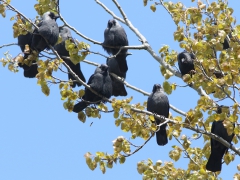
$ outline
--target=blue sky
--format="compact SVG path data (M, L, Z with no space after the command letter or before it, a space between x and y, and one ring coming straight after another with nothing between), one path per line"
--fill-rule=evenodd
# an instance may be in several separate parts
M114 124L113 114L103 114L101 119L88 118L85 124L79 121L76 114L64 110L58 86L51 85L50 96L46 97L41 91L36 79L28 79L23 77L22 69L17 73L12 73L5 67L0 66L0 89L1 99L0 128L0 178L9 180L22 179L48 180L53 179L63 180L68 179L102 179L106 180L135 179L142 179L137 170L137 162L150 158L155 162L160 159L164 162L170 160L168 153L177 142L172 139L166 146L161 147L156 144L155 136L141 151L126 159L124 165L116 164L103 175L99 168L92 171L86 166L84 155L87 151L94 154L98 151L113 153L112 141L120 135L130 138L129 134L124 132ZM162 45L169 45L171 49L181 52L179 45L172 37L176 27L169 15L162 7L158 6L157 10L154 14L148 7L144 7L142 1L135 2L121 0L119 2L134 26L145 36L156 53ZM111 16L92 0L79 2L72 5L66 1L61 1L61 13L68 23L73 26L86 36L101 42L103 41L103 33ZM129 50L134 55L128 56L128 63L127 82L150 93L154 84L165 81L161 75L159 63L151 57L147 51ZM192 88L185 88L178 88L169 97L170 103L185 112L194 107L199 96ZM1 45L16 42L13 36L12 26L13 22L8 20L15 14L8 10L6 19L0 17L0 22L3 26L0 30ZM12 5L28 17L34 19L37 14L33 7L36 1L26 1L12 0ZM237 172L236 166L240 159L236 157L236 161L228 166L224 165L220 176L224 179L231 177ZM128 88L128 97L134 96L132 103L142 103L147 100L147 97ZM126 31L130 45L140 45L137 36L123 24ZM87 80L96 67L81 62L82 70ZM0 49L1 58L4 52L9 51L13 57L21 52L19 47L13 46ZM86 59L100 64L107 62L102 56L90 55ZM118 15L121 15L111 0L103 0L105 4ZM184 158L174 165L180 168L186 169L188 160ZM100 46L89 43L92 51L100 52L106 54ZM185 85L181 79L173 77L170 82L175 82L180 85ZM57 71L54 75L66 80L68 76ZM234 8L239 6L239 1L230 1L230 6ZM204 143L202 138L192 144L200 147ZM139 145L143 143L142 139L137 138L133 143ZM234 17L240 17L240 11L235 8ZM73 37L81 41L86 41L72 32ZM182 134L190 134L189 130L184 130ZM191 5L188 0L187 5L196 6L196 2ZM178 115L171 110L172 115ZM59 19L57 24L62 25Z

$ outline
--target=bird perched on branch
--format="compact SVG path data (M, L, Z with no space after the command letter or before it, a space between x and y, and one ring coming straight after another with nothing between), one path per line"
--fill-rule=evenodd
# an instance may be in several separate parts
M109 54L115 55L119 52L119 53L116 57L116 59L119 64L120 71L125 72L129 69L128 68L126 61L127 51L127 49L123 49L120 53L119 51L121 46L128 46L128 41L127 36L125 31L118 22L117 20L113 19L112 19L108 21L108 23L107 27L104 32L104 41L102 45L105 51ZM107 47L107 46L111 46L112 47ZM112 48L115 47L117 48Z
M230 47L227 37L223 40L225 41L221 44L223 44L223 50L225 50L229 48L230 48Z
M69 58L69 52L66 50L65 45L65 41L69 39L70 40L74 42L74 38L73 40L70 30L66 27L59 27L59 33L62 38L62 42L54 46L54 48L58 53L61 57L72 70L82 81L86 82L85 78L81 70L80 63L77 63L76 65L69 59L62 57L63 56L68 56ZM77 82L73 82L72 88L73 87L80 86L83 85ZM68 78L74 80L76 80L75 79L68 71Z
M53 46L57 43L59 34L59 30L58 25L56 22L56 19L60 17L52 12L45 12L42 17L42 21L36 25L39 27L34 29L33 34L31 45L31 49L35 50L39 52L40 52L47 48L48 49L49 49L48 42L49 44L49 45ZM47 39L47 43L46 41Z
M189 53L185 51L184 51L180 53L179 53L177 57L179 69L183 77L186 74L191 74L193 70L194 72L195 68L194 70L194 64L193 62L195 58L193 54L191 53Z
M27 34L22 34L18 36L18 44L21 50L24 54L24 59L27 59L30 52L30 48L32 40L32 32L27 32ZM38 72L37 69L38 67L35 60L33 60L31 65L30 66L23 63L18 63L18 66L22 68L23 68L24 72L24 77L30 78L34 78ZM21 18L22 22L25 23L25 19ZM27 44L29 49L25 49L26 47Z
M25 64L21 65L19 62L19 66L23 68L24 70L24 75L25 77L34 78L38 73L37 69L38 67L35 59L33 60L30 58L32 53L32 50L36 50L39 53L45 49L45 48L49 48L48 43L53 46L55 45L58 39L59 32L58 27L56 20L59 16L56 15L52 12L45 12L42 17L42 21L36 25L40 28L39 29L35 28L33 32L33 33L28 32L26 35L22 35L18 36L18 44L24 54L24 59L29 59L32 63L34 63L29 66ZM30 52L26 53L24 51L26 43L30 46Z
M29 32L25 35L19 35L18 38L18 45L19 45L21 50L24 54L24 59L27 59L30 52L26 52L25 50L25 46L28 45L29 47L31 46L32 38L32 33ZM24 77L33 78L37 75L38 71L37 70L38 67L35 60L33 60L32 63L35 63L29 66L23 63L18 63L19 67L23 68L24 72Z
M228 148L218 141L211 138L211 152L210 156L206 165L206 169L213 172L220 171L221 171L222 165L222 159L224 155L228 150ZM227 129L224 127L223 120L218 120L220 121L215 121L212 123L211 132L212 133L222 138L231 144L234 134L229 135L227 132ZM219 106L217 112L219 115L220 113L221 115L223 106Z
M163 90L160 84L155 84L153 87L153 88L152 92L148 98L147 105L147 110L153 113L155 113L159 115L161 115L167 118L169 117L169 109L170 107L168 97L165 95ZM156 132L156 136L157 142L158 145L163 146L167 144L168 142L167 136L166 129L167 124L163 124L162 126L161 124L159 131ZM160 124L160 120L158 119L156 119L156 124L158 125Z
M110 98L112 94L112 82L108 72L108 66L103 64L96 68L96 69L94 73L89 79L87 84L94 90L101 95L107 98ZM84 100L74 105L73 112L75 112L77 113L81 111L87 107L91 102L95 104L96 103L97 104L101 102L103 98L97 95L87 88L85 88L85 93L83 97L81 98Z

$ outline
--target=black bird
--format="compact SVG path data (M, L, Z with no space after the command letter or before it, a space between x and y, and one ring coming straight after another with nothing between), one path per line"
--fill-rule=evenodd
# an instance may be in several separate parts
M110 98L112 94L112 82L108 72L108 66L103 64L101 66L97 67L94 73L89 79L87 84L94 90L98 93L107 98ZM99 102L103 99L102 98L95 94L90 90L86 88L85 89L85 95L81 98L84 100L74 105L73 112L75 112L77 113L81 111L86 108L89 104L89 103L88 102L98 102L96 104L101 103ZM87 102L86 102L84 101L89 101Z
M112 90L112 95L117 96L127 96L127 92L125 88L124 83L119 81L112 76L110 75L111 76L112 84L113 92ZM109 68L109 72L112 73L113 73L120 77L125 79L126 77L126 72L124 72L120 71L119 65L116 59L116 58L112 57L114 58L108 58L106 64L107 64Z
M195 58L194 55L185 51L184 51L180 53L179 53L177 57L178 63L179 68L182 75L182 76L186 74L190 74L191 72L191 71L195 70L194 68L194 64L193 62Z
M59 27L59 33L62 38L62 42L54 46L55 50L57 51L60 56L68 56L69 58L69 52L66 50L65 45L65 41L69 39L70 40L74 42L74 38L73 40L70 30L66 27ZM76 65L70 60L66 58L62 57L62 58L72 70L82 81L86 82L85 78L81 70L80 63L76 64ZM77 82L73 82L72 88L73 87L80 86L83 85ZM74 78L69 72L68 74L68 78L74 80Z
M128 41L127 36L125 31L118 22L117 20L113 19L112 19L108 21L108 23L107 27L104 32L104 40L103 45L112 46L120 47L123 46L128 46ZM119 50L119 48L112 48L103 46L104 50L106 50L108 54L112 54L115 55ZM127 49L125 49L120 52L127 52Z
M24 54L24 59L27 59L29 54L23 51L25 51L25 45L29 44L29 48L31 46L32 38L32 33L29 32L25 35L19 35L18 38L18 45L19 45L21 50ZM35 60L33 60L32 63L35 63L30 66L26 65L27 64L18 63L19 67L23 68L24 72L24 76L30 78L34 78L38 73L37 69L38 67Z
M155 84L153 87L152 93L151 94L148 98L147 105L147 110L153 113L157 113L156 114L165 116L167 119L169 116L169 107L170 109L168 97L165 95L163 90L160 84ZM161 146L163 146L167 144L168 142L167 136L166 129L167 124L163 124L165 125L160 126L160 130L157 132L156 133L157 144ZM160 124L160 120L156 119L157 126L158 125Z
M229 48L230 46L228 41L227 38L225 38L223 44L223 50L225 50Z
M232 35L230 32L227 36L229 36L225 38L223 44L222 42L223 46L223 50L225 50L229 48L230 48L230 43L228 39L230 39L231 41Z
M107 51L108 54L110 54L114 55L118 53L119 49L120 48L115 48L105 47L108 46L116 46L114 47L128 46L128 42L127 35L125 31L118 22L117 20L113 19L112 19L108 21L108 23L107 27L104 32L104 38L103 47L105 51ZM127 49L123 49L117 56L116 58L119 64L120 69L122 72L126 72L128 69L126 61L126 57ZM104 46L105 45L107 46Z
M218 70L216 70L212 73L214 74L216 78L220 79L220 78L224 77L225 74Z
M31 49L35 50L39 52L40 52L47 48L48 50L49 48L47 42L46 43L45 38L51 46L53 46L57 43L59 34L59 30L58 26L56 22L56 19L60 17L56 15L52 12L45 12L42 17L42 21L36 25L40 28L38 29L35 28L34 32L33 30L33 36L31 45Z
M220 171L221 171L222 164L222 160L223 156L228 150L228 148L219 142L211 138L211 152L210 156L206 165L206 169L213 172ZM223 120L219 120L221 121L215 121L212 123L211 132L212 133L217 135L225 140L229 143L232 141L234 134L230 135L228 135L227 131L223 124ZM217 112L219 115L222 111L222 106L219 106Z

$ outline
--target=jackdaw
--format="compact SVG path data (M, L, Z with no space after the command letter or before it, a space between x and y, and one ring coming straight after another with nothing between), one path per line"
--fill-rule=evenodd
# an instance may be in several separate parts
M229 41L228 43L227 36L224 40L223 45L223 50L225 50L229 48L230 48Z
M213 172L220 171L221 171L222 164L222 160L223 156L228 150L228 148L221 143L211 138L211 152L210 156L206 165L206 169ZM220 137L227 141L229 144L232 141L234 134L230 135L228 135L227 131L223 124L223 120L218 120L220 121L215 121L212 123L211 132L211 133L215 134ZM217 112L219 115L222 111L222 106L219 106Z
M120 47L123 46L128 46L128 41L127 36L125 31L118 22L117 20L113 19L112 19L108 21L108 23L107 27L104 32L104 40L103 45L112 46ZM106 50L108 54L112 54L115 55L119 50L119 48L112 48L103 46L104 50ZM124 49L120 52L127 52L127 49Z
M56 22L56 19L60 17L56 15L52 12L45 12L42 17L42 21L36 25L40 28L38 29L35 28L34 32L33 30L33 36L31 45L31 49L35 50L39 52L43 51L45 48L49 49L47 42L46 43L45 38L51 46L53 46L57 43L59 34L59 30L58 26Z
M108 66L103 64L96 68L96 69L94 73L89 79L87 84L94 90L98 93L107 98L110 98L112 94L112 82L108 72ZM86 108L86 107L91 104L88 102L96 102L96 104L99 104L102 99L102 98L95 94L90 90L86 88L85 89L85 93L83 97L81 98L84 100L74 105L73 112L75 112L77 113L81 111Z
M170 109L168 97L165 95L163 90L160 84L155 84L153 87L153 88L152 92L148 98L147 105L147 110L153 113L155 113L159 115L163 115L164 117L168 118L169 114L169 107ZM167 136L166 129L167 124L165 124L159 127L161 128L156 133L157 144L161 146L163 146L167 144L168 142ZM157 119L156 120L157 125L159 125L161 121Z
M196 70L194 68L194 64L193 62L195 58L193 54L191 53L189 53L185 51L184 51L180 53L179 53L177 57L178 63L179 68L182 75L183 77L185 74L189 74L193 72L192 71Z
M117 96L127 96L127 92L125 88L124 83L119 81L112 76L110 75L112 82L112 89L113 87L112 95ZM126 77L126 72L124 72L120 71L119 65L116 59L116 58L112 57L114 58L108 58L106 64L107 64L109 68L109 72L112 73L113 73L120 77L125 79Z
M229 33L224 40L223 44L222 42L223 46L223 50L225 50L229 48L230 48L230 44L229 40L231 40L232 36L232 35L233 34Z
M214 74L216 78L220 79L220 78L224 77L225 73L220 72L222 71L216 70L212 73Z
M60 56L69 56L69 52L66 50L65 45L65 41L69 39L70 40L74 42L74 38L73 40L70 30L66 27L59 27L59 33L62 38L62 42L54 46L55 50L57 51ZM72 70L82 81L86 82L85 78L81 70L80 63L76 64L76 65L70 60L66 58L62 57L62 58L66 63ZM81 86L82 84L77 82L73 82L73 83L72 87ZM73 76L68 72L68 78L74 80L75 80Z
M108 54L116 55L118 53L119 49L120 48L115 48L105 47L108 46L116 46L114 47L128 46L128 42L127 35L125 31L118 22L117 20L113 19L112 19L108 21L108 23L107 27L104 32L104 38L103 47L105 51L107 51ZM120 71L125 72L128 70L127 64L126 61L126 57L127 49L123 49L117 56L116 58L119 64L120 70Z
M21 50L24 54L24 59L27 59L30 52L25 52L25 45L29 44L29 48L31 46L32 38L32 33L29 32L25 35L19 35L18 38L18 45L19 45ZM29 66L25 64L19 63L18 62L19 67L23 68L24 72L24 76L30 78L34 78L38 73L37 69L38 67L35 60L33 60L32 63L35 63Z

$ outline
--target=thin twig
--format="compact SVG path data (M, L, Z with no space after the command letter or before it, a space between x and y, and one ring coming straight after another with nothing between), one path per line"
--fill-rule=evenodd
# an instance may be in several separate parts
M0 49L4 47L12 46L15 45L19 45L16 43L8 43L10 44L5 44L0 46Z
M199 164L198 164L193 160L189 154L186 149L185 150L183 145L178 138L174 135L173 134L174 137L177 141L183 148L183 150L185 154L193 163L199 167L200 167Z
M103 9L113 16L114 19L116 19L121 22L125 24L127 23L122 19L114 14L115 13L110 10L102 3L98 0L95 0L96 3L103 7Z
M156 133L152 133L150 137L140 146L132 152L127 154L128 155L122 155L121 153L121 156L128 157L134 154L144 147L148 142L154 135Z

